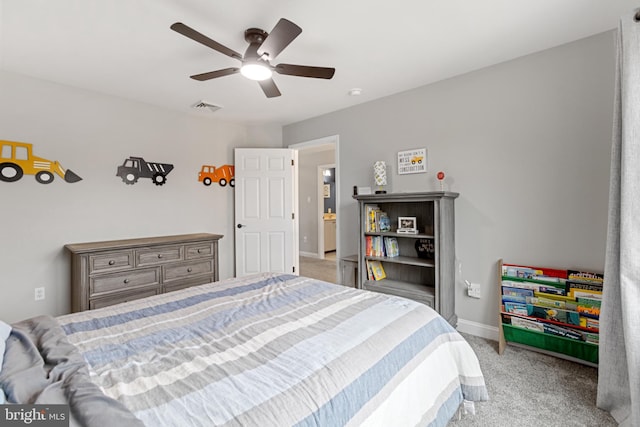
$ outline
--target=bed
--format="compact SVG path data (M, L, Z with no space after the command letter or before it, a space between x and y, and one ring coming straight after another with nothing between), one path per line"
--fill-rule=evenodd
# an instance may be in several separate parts
M263 274L229 279L99 309L56 317L42 316L14 324L7 345L0 383L10 403L69 403L73 425L168 426L380 426L447 425L463 401L480 401L489 399L479 363L471 347L442 317L425 305L407 299L355 289L298 276L278 274Z

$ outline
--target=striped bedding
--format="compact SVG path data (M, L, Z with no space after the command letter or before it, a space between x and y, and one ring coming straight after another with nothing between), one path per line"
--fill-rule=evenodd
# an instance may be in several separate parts
M487 392L477 358L468 344L442 317L426 306L406 299L349 288L299 276L275 274L230 279L101 309L61 316L57 318L71 343L77 347L88 364L91 378L106 395L119 401L148 426L333 426L350 425L379 426L446 425L464 399L474 401L487 400Z

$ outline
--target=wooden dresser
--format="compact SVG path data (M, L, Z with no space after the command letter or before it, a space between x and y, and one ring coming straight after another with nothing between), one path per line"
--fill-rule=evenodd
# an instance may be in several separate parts
M71 254L71 310L75 312L99 308L218 280L218 241L222 235L204 233L71 244L64 245Z

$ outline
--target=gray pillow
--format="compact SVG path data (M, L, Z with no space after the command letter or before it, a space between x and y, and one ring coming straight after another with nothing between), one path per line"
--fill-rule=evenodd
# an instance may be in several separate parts
M12 329L10 325L9 325L4 322L0 321L0 373L2 370L3 362L6 345L6 341L10 334ZM5 393L0 385L0 404L5 404Z

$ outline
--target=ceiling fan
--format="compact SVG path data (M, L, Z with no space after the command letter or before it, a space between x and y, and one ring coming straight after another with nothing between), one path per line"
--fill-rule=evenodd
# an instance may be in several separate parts
M190 76L194 80L203 81L234 74L239 72L249 79L257 81L265 94L269 98L280 96L280 92L272 78L273 71L279 74L304 77L331 79L335 72L334 68L284 64L270 65L272 61L302 32L301 28L289 20L281 18L270 33L257 28L250 28L245 31L245 39L249 44L245 52L244 56L233 50L213 40L184 24L180 22L175 23L169 28L193 40L230 57L238 60L243 64L239 67L232 67Z

